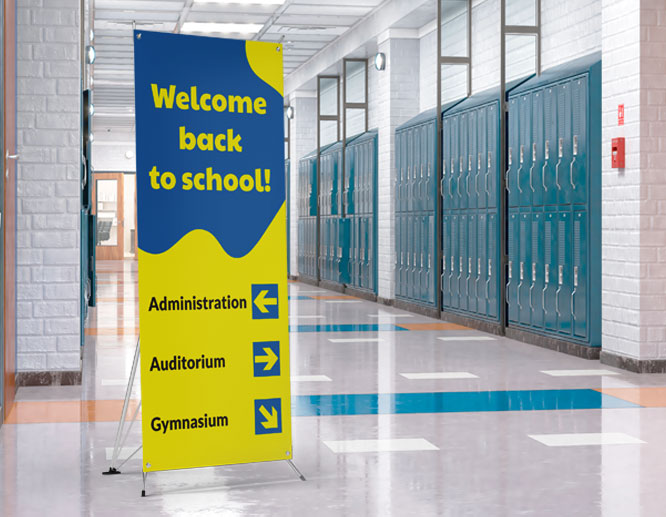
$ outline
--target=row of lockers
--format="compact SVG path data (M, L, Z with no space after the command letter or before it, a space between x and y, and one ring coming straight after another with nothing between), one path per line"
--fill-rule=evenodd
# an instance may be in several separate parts
M298 250L297 262L299 274L307 277L316 278L317 274L317 248L316 244L317 234L317 219L314 217L301 217L298 221L297 228Z
M317 209L322 216L341 215L373 214L376 178L377 132L371 131L348 139L345 151L345 169L344 182L342 176L342 143L338 142L324 147L320 150L320 161L321 171L319 175L320 186L317 190L317 156L315 151L302 158L299 164L299 214L303 217L317 215Z
M600 57L598 53L546 71L539 77L523 78L507 85L507 171L500 171L500 106L498 90L482 93L443 107L442 118L442 277L438 280L428 266L438 254L431 236L435 236L434 201L437 190L435 175L421 177L421 169L437 139L431 127L436 123L435 112L422 114L396 129L396 297L436 308L436 289L441 289L441 309L491 321L499 321L501 303L507 303L509 325L598 347L600 339L600 236L601 116ZM502 194L507 197L507 241L502 248L499 208ZM509 254L505 300L500 300L502 252ZM500 181L504 172L507 182L507 192L501 192Z

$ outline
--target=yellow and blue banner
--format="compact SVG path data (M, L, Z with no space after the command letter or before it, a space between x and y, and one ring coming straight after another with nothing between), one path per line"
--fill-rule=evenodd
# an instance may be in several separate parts
M290 409L285 200L282 49L279 44L138 31L134 32L137 166L137 195L143 456L143 472L251 462L292 459Z

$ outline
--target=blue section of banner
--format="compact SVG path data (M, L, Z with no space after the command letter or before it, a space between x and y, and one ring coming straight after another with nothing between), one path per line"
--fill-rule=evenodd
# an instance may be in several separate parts
M268 135L283 134L283 99L277 91L257 76L248 62L244 41L141 31L134 31L135 60L137 160L137 190L142 202L138 208L138 226L146 231L139 232L139 249L153 254L165 252L192 230L202 229L211 233L231 257L244 257L261 238L285 200L283 140ZM244 192L239 185L234 193L226 189L223 181L210 178L217 173L222 180L230 173L239 178L247 174L258 187ZM155 107L153 87L167 95L175 85L174 99L180 98L190 109L180 109L175 101L171 109ZM181 149L181 133L193 135L185 140L189 143L205 134L200 143L206 148L220 135L219 144L231 150L201 150L196 144L192 150ZM230 103L230 96L248 97L252 102L252 113L247 113L248 105L243 101L235 101L236 111L241 104L246 112L217 111L212 107ZM200 174L190 190L182 189L184 173ZM266 114L259 114L253 103L260 98L266 99ZM177 183L170 189L166 171L173 174ZM204 104L212 109L204 111Z

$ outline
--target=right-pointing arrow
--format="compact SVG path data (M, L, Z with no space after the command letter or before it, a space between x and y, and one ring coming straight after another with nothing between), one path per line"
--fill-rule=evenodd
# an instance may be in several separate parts
M266 366L264 367L264 371L268 371L272 369L275 365L278 360L278 356L274 353L272 349L268 347L264 347L263 351L267 354L263 356L255 356L255 362L260 363L266 363Z

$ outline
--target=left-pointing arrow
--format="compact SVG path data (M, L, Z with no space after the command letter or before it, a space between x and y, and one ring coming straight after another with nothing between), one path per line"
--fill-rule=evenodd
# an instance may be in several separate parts
M272 349L268 347L264 347L263 351L267 354L263 356L255 356L255 363L266 363L266 366L264 367L264 371L268 371L272 369L275 365L278 360L278 356L274 353Z
M262 426L266 429L274 429L278 427L278 412L275 407L271 408L271 413L269 413L265 406L261 405L259 410L262 415L266 420L265 422L261 422Z
M277 298L265 298L268 294L268 290L261 290L253 302L262 313L267 313L269 312L265 305L277 305Z

